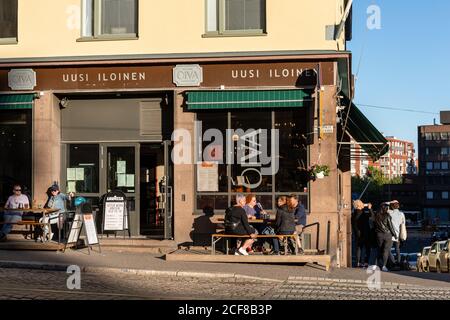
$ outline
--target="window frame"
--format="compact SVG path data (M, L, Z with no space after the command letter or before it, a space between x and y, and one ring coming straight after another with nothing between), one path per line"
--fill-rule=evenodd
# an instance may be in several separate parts
M267 9L266 0L261 0L264 1L264 9L260 12L264 14L264 18L265 24L262 29L253 29L231 30L226 30L225 25L226 17L226 13L225 0L217 0L216 16L217 30L213 31L208 30L208 26L209 0L205 0L205 33L201 36L205 38L210 37L224 37L257 36L267 36Z
M81 0L81 34L79 39L77 39L77 42L88 41L100 41L123 40L135 40L139 39L139 0L134 0L136 4L135 21L136 33L112 34L101 34L102 14L101 9L103 0L93 0L92 31L92 35L85 35L84 32L85 32L84 27L86 23L86 0Z
M18 4L19 0L15 0L15 4L17 12L16 15L15 37L6 37L4 38L0 37L0 45L5 45L18 44L18 22L19 18L18 11Z
M294 194L306 200L302 202L305 207L306 212L310 212L311 205L310 200L311 200L310 191L311 181L307 182L306 192L296 191L277 191L276 186L277 174L271 176L272 178L272 191L252 191L251 193L255 194L257 198L264 196L272 196L272 208L264 208L268 213L276 213L276 201L277 197L283 195ZM194 164L194 206L193 215L199 215L204 214L203 210L198 207L198 198L202 196L227 196L229 206L233 203L236 194L241 193L232 190L230 178L228 181L228 190L224 192L220 191L216 192L212 191L197 191L198 181L198 173L197 175L198 166ZM231 114L234 112L242 112L242 109L233 109L235 110L224 109L223 111L226 113L227 129L232 129L231 121ZM278 110L270 109L265 112L270 112L271 122L271 129L275 129L275 113L278 111L283 112L282 110ZM306 163L310 164L311 146L312 145L308 144L306 154ZM216 215L224 215L226 210L213 208ZM231 172L231 164L226 164L228 176ZM195 155L199 152L197 143L195 144L194 151ZM195 112L195 121L199 121L198 117L199 113Z

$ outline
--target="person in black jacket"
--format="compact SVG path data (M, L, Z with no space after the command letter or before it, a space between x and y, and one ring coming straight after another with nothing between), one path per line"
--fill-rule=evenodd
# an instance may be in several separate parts
M246 202L245 196L239 193L236 197L236 202L237 204L227 209L225 216L225 231L227 234L244 235L248 235L252 238L246 240L236 252L235 255L248 255L247 248L251 247L257 234L256 230L248 224L248 218L244 209Z
M377 240L378 248L378 263L382 271L388 271L386 265L388 261L389 256L392 245L392 239L396 237L396 233L392 224L391 217L388 211L390 207L386 206L382 206L379 213L375 216L375 228ZM380 261L382 263L380 266Z
M353 233L355 237L356 251L356 259L357 267L367 267L369 263L369 259L371 250L370 241L370 226L369 221L372 214L372 206L370 203L366 205L360 200L355 200L353 203L354 208L351 219L352 225ZM368 211L364 210L367 205ZM364 249L364 259L362 255Z
M289 210L287 203L287 197L283 196L279 196L277 200L277 209L275 226L276 228L276 234L285 235L291 235L295 233L296 229L296 225L295 221L294 210ZM295 248L292 243L293 239L290 237L288 241L291 253L295 253ZM278 253L273 252L277 255Z

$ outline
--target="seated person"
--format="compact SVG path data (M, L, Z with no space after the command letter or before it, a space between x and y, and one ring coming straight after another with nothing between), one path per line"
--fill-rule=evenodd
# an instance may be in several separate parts
M56 232L62 229L64 224L64 216L63 214L67 212L66 207L66 201L70 201L74 194L72 191L69 195L60 192L59 186L57 184L53 184L49 189L49 197L45 206L45 208L57 209L58 211L52 213L47 217L42 218L40 222L46 223L49 219L51 225L56 225L56 229L52 227L52 230L44 230L44 234L50 233L50 238L52 238L52 233ZM57 240L56 238L52 240Z
M293 210L289 210L287 203L287 196L279 196L277 199L277 209L275 227L276 225L276 234L283 235L290 235L295 234L296 228L295 219ZM291 253L295 253L295 247L292 243L293 239L288 237L288 242Z
M7 241L7 236L11 231L14 223L22 221L22 217L23 213L22 211L10 211L6 210L4 213L4 223L0 231L0 241ZM24 208L29 206L29 200L27 196L21 193L22 190L20 185L13 185L13 194L8 199L5 205L5 209L17 209L22 207Z
M256 237L256 231L253 227L249 225L247 216L245 211L243 207L245 206L246 202L245 198L241 193L236 196L236 202L237 204L227 209L225 216L225 231L227 234L242 235L248 235L252 238L246 240L235 253L237 255L248 255L247 250L253 244Z
M295 234L297 235L296 238L297 245L299 250L299 253L303 253L303 250L301 240L301 236L303 232L303 228L306 226L307 222L307 218L306 211L304 206L301 202L298 196L298 195L291 194L289 197L288 202L289 211L290 211L294 212L294 216L296 220Z

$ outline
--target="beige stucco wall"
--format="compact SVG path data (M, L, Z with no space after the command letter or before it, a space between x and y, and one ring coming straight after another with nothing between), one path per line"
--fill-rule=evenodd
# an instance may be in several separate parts
M316 0L312 1L286 0L267 0L267 36L206 38L201 37L205 32L205 0L139 0L139 40L76 42L81 35L80 24L81 0L19 0L18 44L0 45L0 59L9 58L102 55L147 54L228 52L296 50L344 50L345 46L343 41L329 41L325 39L325 26L340 23L343 12L343 0Z
M33 122L33 197L37 202L37 204L44 204L47 198L46 193L48 187L55 181L60 181L61 162L60 127L60 115L59 102L52 92L44 92L42 96L34 101Z

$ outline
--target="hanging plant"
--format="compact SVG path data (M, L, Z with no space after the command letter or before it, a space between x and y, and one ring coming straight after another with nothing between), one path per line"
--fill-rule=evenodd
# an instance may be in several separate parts
M311 179L314 181L317 179L322 179L326 176L329 176L330 170L329 166L325 165L314 165L310 167L309 171Z

